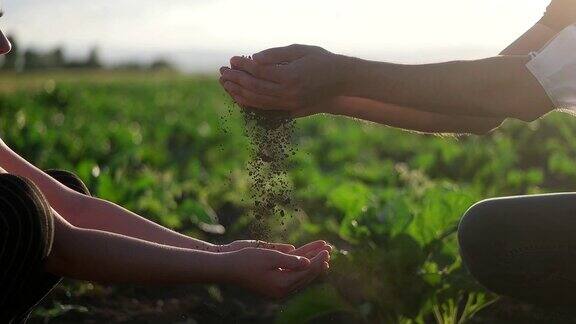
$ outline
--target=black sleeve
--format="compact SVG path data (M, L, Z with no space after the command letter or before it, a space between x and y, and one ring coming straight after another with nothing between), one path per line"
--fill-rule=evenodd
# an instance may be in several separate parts
M559 32L568 26L576 23L576 0L553 0L549 6L548 6L544 16L539 22Z

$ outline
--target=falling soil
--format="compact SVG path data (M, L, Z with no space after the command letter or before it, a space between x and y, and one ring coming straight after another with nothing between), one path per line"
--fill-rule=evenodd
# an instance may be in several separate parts
M269 239L270 234L270 221L279 221L283 225L287 209L293 208L292 188L288 174L288 158L296 153L292 141L295 125L294 119L290 117L288 113L277 111L271 111L248 109L242 109L245 125L245 131L251 143L251 159L248 164L248 171L250 178L250 191L253 204L252 211L255 221L251 232L258 239Z

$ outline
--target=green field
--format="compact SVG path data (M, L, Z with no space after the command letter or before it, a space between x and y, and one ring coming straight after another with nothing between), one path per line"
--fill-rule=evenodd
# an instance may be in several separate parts
M477 286L461 265L455 234L458 219L473 202L493 196L573 190L576 179L576 119L555 113L532 124L509 122L489 136L456 138L415 134L349 119L319 115L298 121L295 137L298 152L290 160L290 176L299 208L282 227L279 219L272 222L275 239L296 243L325 238L336 247L330 274L304 291L280 302L266 301L232 287L205 286L165 287L103 286L66 280L37 310L32 321L62 323L94 322L167 323L254 322L300 323L329 321L379 323L452 323L477 322L507 311L529 317L532 309L503 299L481 310L496 298ZM166 74L96 73L9 75L0 76L0 137L29 160L42 168L61 168L77 172L96 196L113 201L176 230L217 243L249 237L249 178L245 167L250 155L240 114L234 109L214 78ZM206 230L219 223L227 230L221 235ZM479 310L476 319L466 320Z

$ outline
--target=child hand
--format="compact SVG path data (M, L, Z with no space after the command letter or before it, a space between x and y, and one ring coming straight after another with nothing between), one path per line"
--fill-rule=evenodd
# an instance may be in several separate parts
M330 258L330 254L332 251L332 246L325 241L319 240L320 241L315 241L307 244L299 248L287 253L294 255L301 256L311 259L318 255L320 253L324 251L328 252L328 261Z
M320 275L328 270L329 253L325 251L320 252L311 260L301 256L285 254L277 251L257 248L244 248L244 249L230 253L229 266L231 282L251 291L273 298L281 298L306 286Z

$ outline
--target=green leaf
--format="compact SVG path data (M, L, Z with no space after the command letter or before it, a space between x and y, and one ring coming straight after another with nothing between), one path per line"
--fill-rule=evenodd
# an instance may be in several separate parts
M344 215L354 217L366 210L371 194L369 189L361 183L355 182L350 182L352 183L343 184L337 187L330 192L328 196L328 204L334 207L343 213Z
M189 217L193 223L204 223L214 225L218 224L217 214L210 208L203 205L196 201L189 199L182 204L181 209L186 215L181 215L184 217Z

